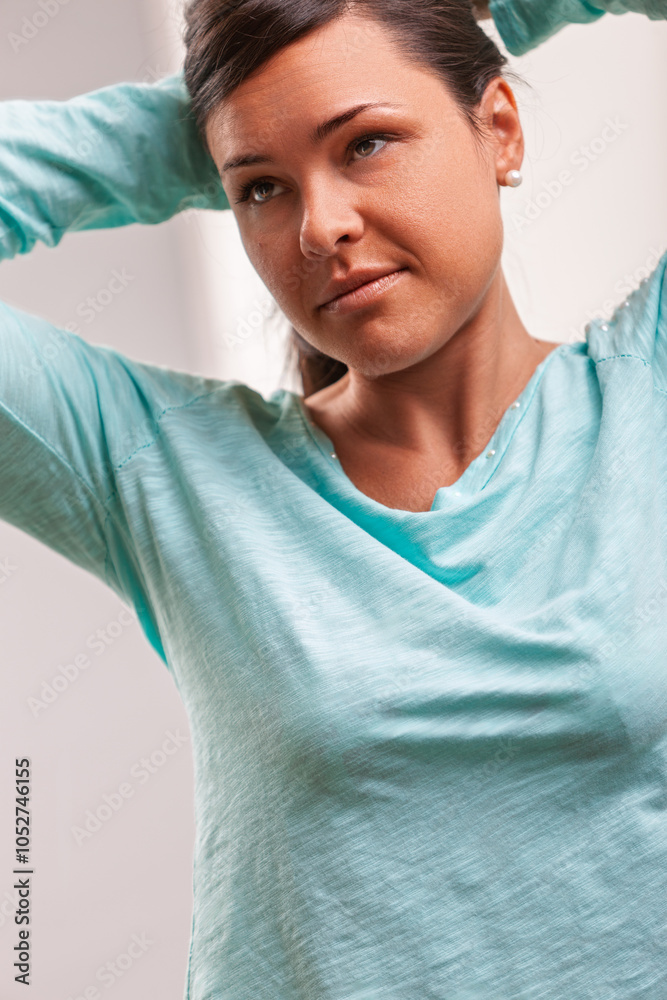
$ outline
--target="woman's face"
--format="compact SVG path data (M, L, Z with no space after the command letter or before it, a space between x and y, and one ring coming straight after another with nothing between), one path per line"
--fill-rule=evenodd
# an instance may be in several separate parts
M524 147L512 92L500 77L488 85L480 110L493 120L493 131L481 149L442 80L401 53L389 33L377 22L349 14L283 49L212 111L207 124L207 138L251 262L287 318L310 344L370 378L408 368L433 355L480 311L498 270L502 247L502 228L497 185L508 169L519 167ZM381 274L394 276L335 305L323 305L342 289L334 283L352 279L357 284Z

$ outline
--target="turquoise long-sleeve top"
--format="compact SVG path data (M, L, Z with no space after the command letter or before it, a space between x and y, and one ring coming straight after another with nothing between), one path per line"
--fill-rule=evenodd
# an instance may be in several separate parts
M145 633L174 679L190 720L195 778L194 906L186 1000L659 1000L667 988L667 254L608 322L592 321L584 341L562 345L543 360L484 448L455 483L438 490L427 513L390 509L359 492L333 457L332 441L309 420L300 395L281 389L266 398L239 381L222 381L139 362L0 302L0 516L95 575L136 610ZM182 75L151 85L121 84L66 101L0 102L0 257L8 258L76 230L163 221L185 207L227 208L214 165L198 143ZM503 2L499 24L508 47L535 43L551 25L542 2ZM568 0L547 9L579 21L596 9Z
M642 13L654 20L665 19L667 15L667 0L599 0L595 5L585 0L488 0L488 6L499 33L508 51L514 55L523 55L571 23L590 23L599 19L607 13L619 15L631 12Z

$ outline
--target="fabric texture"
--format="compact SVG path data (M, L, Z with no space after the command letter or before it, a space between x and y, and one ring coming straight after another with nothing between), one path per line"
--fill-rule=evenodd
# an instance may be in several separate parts
M188 208L224 210L230 208L215 164L200 142L182 70L153 84L120 83L64 101L19 99L0 102L0 168L0 260L30 251L38 240L50 247L57 246L67 232L116 227L134 223L157 224Z
M267 399L240 382L214 380L139 362L7 304L0 305L0 516L101 579L137 610L144 632L173 678L190 718L195 775L194 909L186 1000L610 1000L653 1000L666 995L665 914L667 883L667 254L609 322L593 321L585 341L562 345L543 360L482 451L455 484L438 489L429 512L392 510L360 493L332 455L332 442L311 422L299 396L279 389ZM178 78L158 86L117 88L132 111L85 154L76 148L80 136L114 106L116 87L67 102L0 102L0 246L6 258L41 241L54 246L68 230L162 220L190 202L198 187L209 207L226 207L207 158L179 138L189 126Z
M496 26L506 48L513 55L518 56L527 53L571 23L590 23L600 18L606 13L619 15L631 12L642 13L654 20L667 18L667 0L598 0L594 5L586 0L489 0L488 6Z

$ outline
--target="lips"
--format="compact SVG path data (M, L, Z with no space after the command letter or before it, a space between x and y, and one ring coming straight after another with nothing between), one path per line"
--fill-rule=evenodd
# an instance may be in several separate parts
M343 280L331 282L324 291L324 297L317 308L322 307L349 293L358 289L369 283L392 274L399 270L405 270L395 267L385 267L354 272Z

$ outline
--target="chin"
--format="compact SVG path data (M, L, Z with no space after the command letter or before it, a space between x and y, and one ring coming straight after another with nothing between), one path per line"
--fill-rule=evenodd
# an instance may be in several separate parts
M403 371L418 365L437 352L449 338L441 329L431 331L431 336L424 336L424 331L422 326L422 336L419 341L408 333L406 339L406 331L420 327L420 319L413 314L390 325L396 329L394 333L386 320L382 325L383 329L373 337L368 337L362 348L363 330L359 330L351 340L356 349L349 351L343 350L338 352L345 355L341 360L350 367L369 377Z
M379 347L374 350L370 349L362 355L356 354L352 357L342 359L347 366L365 377L370 379L393 374L408 369L417 364L423 359L422 355L416 356L413 351L402 352Z

